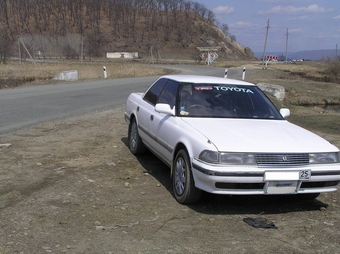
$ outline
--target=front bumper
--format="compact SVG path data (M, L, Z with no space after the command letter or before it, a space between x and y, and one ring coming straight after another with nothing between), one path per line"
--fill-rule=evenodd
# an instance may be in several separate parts
M336 191L340 181L340 164L317 165L298 167L278 167L280 168L267 167L263 168L255 166L219 166L206 164L196 160L192 160L192 171L196 187L210 193L237 195L256 195L279 194L295 194L318 193ZM309 174L308 178L301 178L301 172L306 172Z

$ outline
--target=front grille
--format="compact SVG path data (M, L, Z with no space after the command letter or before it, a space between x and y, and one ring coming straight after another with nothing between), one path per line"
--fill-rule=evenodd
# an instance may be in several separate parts
M265 183L230 183L220 182L216 182L215 185L216 188L223 189L235 189L242 190L240 189L249 190L255 189L258 190L262 190L264 187Z
M288 167L293 166L304 166L309 164L309 154L307 153L290 154L286 153L288 154L255 154L258 166L263 167L267 167L272 166L277 167L284 166Z

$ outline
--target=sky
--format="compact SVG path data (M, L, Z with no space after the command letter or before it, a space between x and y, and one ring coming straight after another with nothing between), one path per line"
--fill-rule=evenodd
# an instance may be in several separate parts
M213 11L219 23L228 25L230 34L235 36L238 43L245 47L249 47L254 52L264 52L265 47L267 52L286 52L286 47L289 52L296 52L306 50L333 49L340 48L340 0L193 0L202 4L208 9ZM269 26L266 47L265 46L267 25L269 19Z

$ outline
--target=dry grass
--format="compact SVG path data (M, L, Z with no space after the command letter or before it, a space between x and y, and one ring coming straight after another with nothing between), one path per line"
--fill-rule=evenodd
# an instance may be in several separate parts
M145 64L139 62L127 61L115 61L110 62L106 61L107 62L76 63L69 62L47 63L37 63L35 64L31 62L10 62L6 64L0 64L0 89L5 88L12 88L25 85L35 85L53 83L57 82L53 78L63 71L78 70L78 80L91 80L104 78L104 74L103 67L106 66L107 78L122 78L148 76L159 76L174 73L174 70L171 70Z
M270 63L269 64L267 69L263 69L261 62L253 63L247 65L252 68L250 69L257 70L247 76L247 81L257 84L258 83L266 83L284 86L286 93L286 98L285 102L295 105L340 105L340 84L337 82L330 82L325 76L329 67L329 62L303 62L295 64L283 64L282 62Z
M156 67L136 62L118 61L116 62L96 63L86 64L65 62L59 63L38 63L34 64L30 62L25 62L21 63L17 62L11 62L7 64L0 64L0 74L2 79L17 79L29 81L38 80L46 80L54 78L60 72L72 70L78 70L79 80L103 78L103 66L106 66L108 78L121 78L130 77L149 76L167 74L173 72L163 68Z

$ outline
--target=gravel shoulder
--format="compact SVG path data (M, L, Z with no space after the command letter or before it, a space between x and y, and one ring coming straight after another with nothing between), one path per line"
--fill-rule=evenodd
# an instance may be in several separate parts
M0 254L15 253L278 253L295 253L299 254L322 253L340 253L340 211L340 192L321 194L315 201L304 201L293 196L285 197L245 197L205 195L200 203L188 206L178 204L173 197L169 177L169 169L151 154L136 157L131 154L127 146L127 125L124 120L124 104L117 108L68 119L45 123L14 133L0 136L0 144L12 144L8 147L0 148ZM242 220L247 217L256 218L265 218L276 225L277 229L253 228ZM339 135L332 138L339 140Z

